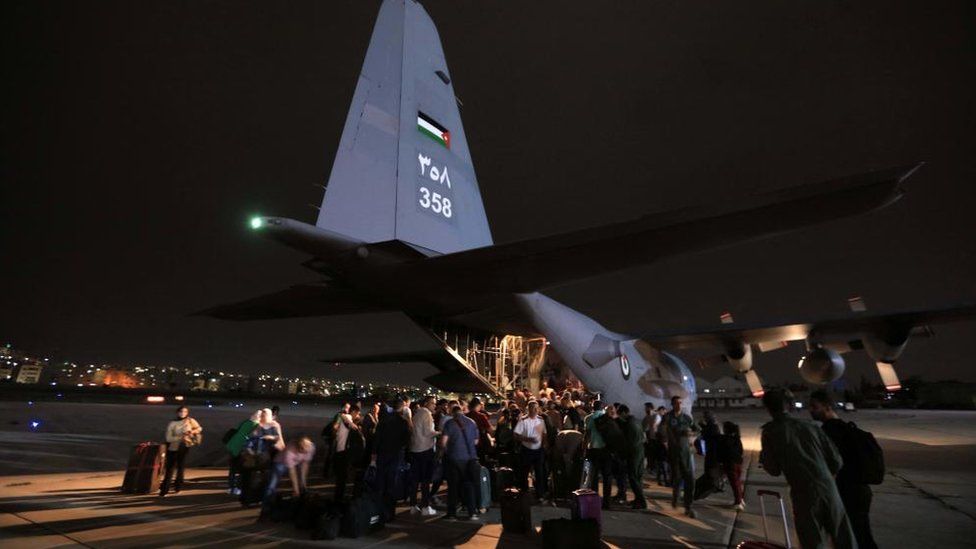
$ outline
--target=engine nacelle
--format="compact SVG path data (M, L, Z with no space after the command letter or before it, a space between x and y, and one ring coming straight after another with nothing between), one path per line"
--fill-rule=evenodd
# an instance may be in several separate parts
M744 373L751 370L753 357L751 345L747 344L742 344L735 347L730 347L726 349L725 356L728 361L738 373Z
M891 330L881 334L862 334L861 339L864 349L871 358L876 362L895 363L904 350L908 341L908 332L900 330Z
M809 383L820 384L825 384L833 381L839 378L843 375L845 368L845 363L840 354L835 351L821 347L817 347L809 351L799 362L798 367L802 378Z

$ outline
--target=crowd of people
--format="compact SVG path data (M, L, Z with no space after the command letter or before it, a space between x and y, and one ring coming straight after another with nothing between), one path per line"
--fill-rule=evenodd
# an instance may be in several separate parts
M604 402L582 390L567 390L558 394L544 383L537 396L519 389L492 414L480 399L450 400L428 396L413 402L403 396L387 401L345 403L320 432L325 479L334 479L334 501L344 502L351 482L354 496L368 490L380 500L388 521L394 519L396 502L408 502L411 514L434 516L443 504L445 518L457 518L460 506L470 521L478 519L486 504L479 477L483 470L507 467L514 473L514 484L527 494L531 488L539 504L566 498L581 485L601 494L604 510L618 504L645 510L644 480L646 472L662 486L672 487L672 507L682 505L687 516L695 517L694 501L730 487L734 508L745 509L742 467L743 451L738 425L727 421L720 425L711 411L704 411L704 421L697 424L678 395L671 399L671 409L646 403L643 418L636 418L625 404ZM760 460L767 473L785 476L791 488L796 528L802 547L821 547L828 539L837 547L876 547L870 532L869 515L872 494L868 484L856 427L838 418L826 391L811 394L810 413L823 427L790 416L791 394L771 389L762 399L773 420L763 426ZM286 442L276 407L260 410L223 435L229 457L228 492L269 512L281 480L288 477L293 496L304 494L317 445L305 434ZM159 496L181 490L186 453L201 440L203 429L183 405L166 428L166 466ZM695 452L704 456L704 472L695 479ZM437 497L446 481L446 500Z

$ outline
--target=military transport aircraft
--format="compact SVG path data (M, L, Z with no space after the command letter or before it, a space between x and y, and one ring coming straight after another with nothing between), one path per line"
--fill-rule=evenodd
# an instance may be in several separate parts
M671 350L691 346L713 346L720 353L714 361L726 362L745 375L757 395L763 388L751 368L754 349L766 352L792 340L805 340L809 351L799 370L807 380L821 382L834 380L844 371L840 352L863 348L880 366L889 386L898 385L892 367L910 337L930 324L972 316L973 307L874 315L856 311L848 317L741 327L731 323L706 331L630 336L609 331L594 320L542 294L539 290L673 256L734 244L884 207L899 199L902 184L920 164L864 174L703 207L688 209L545 237L494 246L449 72L436 27L422 6L413 0L383 1L352 100L316 224L280 217L254 217L250 226L258 234L310 255L304 266L324 276L320 283L299 285L239 303L218 306L200 313L222 319L245 320L400 311L430 333L440 346L435 351L356 357L349 362L425 361L440 370L426 381L448 391L493 393L498 390L431 326L449 327L451 331L544 336L582 383L606 398L640 410L645 402L664 404L676 394L693 403L696 394L692 372Z

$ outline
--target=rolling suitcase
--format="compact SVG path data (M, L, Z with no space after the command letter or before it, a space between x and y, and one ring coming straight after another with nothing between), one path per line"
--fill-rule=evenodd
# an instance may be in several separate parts
M570 503L571 516L574 520L591 519L596 520L598 527L602 529L602 501L600 496L595 492L586 488L572 491Z
M130 454L121 490L123 493L142 494L153 493L159 490L160 484L165 471L165 465L166 445L150 442L144 442L134 446Z
M532 531L531 508L531 502L529 496L516 488L509 488L502 491L500 503L503 531L515 533L527 533Z
M268 477L267 471L263 469L256 469L242 472L241 487L241 492L239 498L240 503L245 507L249 507L261 503L267 483Z
M494 490L493 494L496 501L500 501L501 495L504 490L513 486L514 484L514 473L512 469L508 467L498 467L493 471L494 477L491 482L492 489Z
M745 540L739 543L735 548L739 549L788 549L792 548L784 502L782 497L778 492L766 490L758 490L758 494L762 518L764 535L764 541L752 540ZM784 529L785 546L774 543L769 541L769 537L767 521L764 505L764 496L772 496L777 498L780 506Z
M492 490L491 475L489 469L481 465L479 474L480 488L479 494L480 496L479 508L483 509L487 509L491 507L492 495Z
M563 468L554 468L551 475L552 490L551 488L552 497L556 499L563 500L568 499L570 493L569 476Z
M574 520L563 518L542 521L542 545L544 549L594 549L602 546L599 531L599 524L593 519Z

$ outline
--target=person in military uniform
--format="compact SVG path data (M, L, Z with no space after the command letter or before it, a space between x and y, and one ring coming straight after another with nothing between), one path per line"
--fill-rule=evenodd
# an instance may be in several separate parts
M672 476L672 506L677 508L681 487L684 486L684 500L685 514L690 517L695 518L695 513L692 506L694 500L695 482L694 458L691 449L691 442L698 431L698 426L690 415L682 412L682 398L676 395L671 398L672 409L664 416L662 424L665 432L665 439Z
M634 509L646 509L647 505L643 488L643 479L645 468L644 448L646 439L642 426L631 414L629 408L625 405L621 405L618 410L623 425L623 429L628 445L628 451L625 457L626 463L626 469L629 485L635 496L634 500L630 506Z
M822 429L811 423L791 417L785 412L793 399L790 393L781 389L767 391L763 397L763 404L772 417L771 421L762 426L760 462L768 473L774 476L784 475L790 487L796 530L802 549L812 549L826 547L828 539L836 549L845 549L858 547L848 518L836 487L834 476L843 465L841 455Z

